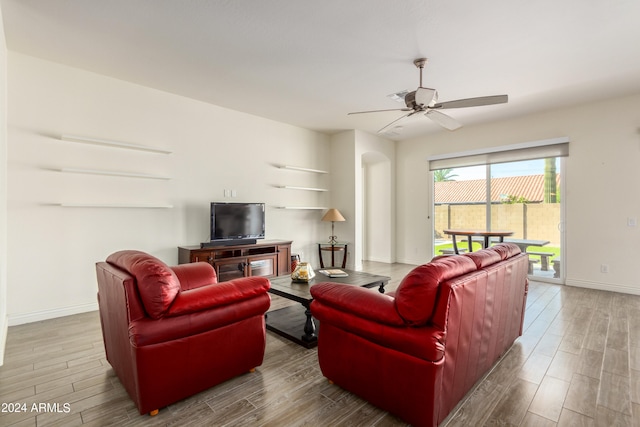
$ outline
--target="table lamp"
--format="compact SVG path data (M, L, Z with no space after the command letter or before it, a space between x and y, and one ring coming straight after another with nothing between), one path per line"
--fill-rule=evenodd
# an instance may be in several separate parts
M337 237L334 231L334 224L336 221L341 222L346 221L342 214L335 208L330 208L325 214L320 221L331 221L332 230L330 238L329 243L333 244L337 243Z

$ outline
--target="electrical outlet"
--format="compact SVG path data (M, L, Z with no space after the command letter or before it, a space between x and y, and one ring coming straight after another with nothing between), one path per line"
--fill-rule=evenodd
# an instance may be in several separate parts
M627 226L630 227L636 227L637 225L637 218L635 217L628 217L627 220Z
M224 191L224 196L225 198L230 197L231 193L230 190L226 189Z
M609 265L607 264L601 264L601 273L609 273Z

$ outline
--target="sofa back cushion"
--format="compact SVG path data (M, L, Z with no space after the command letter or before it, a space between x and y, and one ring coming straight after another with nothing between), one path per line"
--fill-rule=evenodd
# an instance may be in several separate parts
M502 260L508 259L522 252L519 246L513 243L500 243L493 246L488 249L494 251L500 255Z
M114 265L128 272L135 277L139 294L146 312L151 318L156 319L162 318L168 310L171 304L180 290L180 283L177 277L171 268L158 259L150 255L140 251L125 250L117 252L109 256L106 261L110 264Z
M498 262L503 259L499 253L493 250L487 249L483 249L478 251L465 254L463 256L470 258L475 264L478 270L484 267Z
M440 283L447 280L476 270L476 266L470 258L462 256L447 256L417 267L407 274L398 287L395 294L395 303L398 313L408 325L425 325L432 317L438 293Z

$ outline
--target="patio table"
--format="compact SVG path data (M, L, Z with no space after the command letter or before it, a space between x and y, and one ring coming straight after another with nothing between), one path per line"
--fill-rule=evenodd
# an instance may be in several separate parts
M455 253L459 254L456 240L456 236L463 236L467 237L469 253L473 250L472 247L473 237L482 237L483 248L488 248L491 237L497 237L500 243L504 241L504 237L513 235L514 231L503 231L481 230L468 230L446 229L442 231L452 237L453 248Z
M542 247L551 244L549 240L530 239L508 238L504 238L502 241L515 244L520 247L522 253L526 253L529 246ZM478 238L475 238L472 240L480 243L483 244L483 239ZM495 243L496 241L492 238L489 243Z

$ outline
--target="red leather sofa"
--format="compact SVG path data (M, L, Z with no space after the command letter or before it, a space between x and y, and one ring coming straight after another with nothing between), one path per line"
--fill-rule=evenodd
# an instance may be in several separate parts
M157 413L158 409L206 389L240 374L250 371L263 363L266 340L264 315L270 305L269 280L262 277L251 277L218 283L213 267L207 263L194 263L170 267L151 255L137 251L121 251L109 256L105 262L96 263L99 310L107 359L141 413Z
M332 283L317 284L310 289L313 299L310 310L320 323L318 337L318 358L323 375L331 381L415 426L438 426L462 398L510 347L517 337L521 335L528 288L528 258L516 245L504 243L469 254L438 257L427 264L417 267L404 278L395 292L383 294L359 287Z

